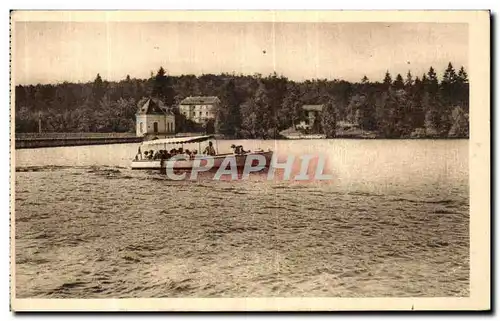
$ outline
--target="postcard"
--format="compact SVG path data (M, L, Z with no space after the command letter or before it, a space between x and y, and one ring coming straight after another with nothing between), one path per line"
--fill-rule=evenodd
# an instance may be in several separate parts
M490 310L490 11L21 11L11 11L11 310L20 311L353 311L360 310Z

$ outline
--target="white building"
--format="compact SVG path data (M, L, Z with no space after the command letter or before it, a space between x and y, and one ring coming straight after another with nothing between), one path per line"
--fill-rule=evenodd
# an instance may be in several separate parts
M211 119L215 119L216 109L220 103L219 98L214 96L198 96L196 97L188 97L181 101L179 105L179 113L196 123L202 124Z
M303 104L302 109L307 112L307 114L308 124L312 127L316 119L319 118L322 111L324 107L324 105L320 104L322 105L304 105Z
M307 120L303 121L302 120L299 124L295 124L295 128L298 129L312 129L317 118L318 119L319 118L324 107L324 105L304 105L303 104L302 109L306 112Z
M169 136L175 134L175 116L166 110L161 101L152 98L143 103L138 106L139 108L136 114L136 134L138 137L151 136L155 137L162 136Z

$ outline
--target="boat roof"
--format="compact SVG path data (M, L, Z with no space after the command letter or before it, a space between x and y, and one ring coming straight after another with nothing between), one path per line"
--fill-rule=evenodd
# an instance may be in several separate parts
M214 135L206 135L202 136L179 137L151 140L143 142L142 145L150 145L171 144L180 144L195 143L205 141L212 139L216 138L215 137Z

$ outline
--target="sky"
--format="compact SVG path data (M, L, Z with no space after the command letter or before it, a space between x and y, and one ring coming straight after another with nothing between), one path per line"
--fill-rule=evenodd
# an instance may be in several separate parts
M387 69L395 77L398 72L404 77L409 70L415 75L421 75L433 66L440 77L450 60L457 70L461 66L468 68L468 24L446 23L326 23L296 22L291 23L253 22L15 22L13 61L15 84L26 84L94 81L98 72L104 79L112 81L124 79L128 75L133 78L146 78L163 66L170 75L218 73L252 74L259 73L265 76L274 72L298 81L309 79L341 79L358 82L365 74L371 81L381 81Z

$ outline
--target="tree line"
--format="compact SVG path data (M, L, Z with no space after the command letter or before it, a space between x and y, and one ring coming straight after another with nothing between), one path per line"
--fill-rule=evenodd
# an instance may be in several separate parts
M323 104L323 109L310 132L322 133L329 137L337 137L339 121L347 122L360 129L382 138L438 137L445 138L449 137L464 138L469 136L469 85L467 73L462 66L457 72L450 61L439 82L436 72L432 66L424 75L414 76L409 70L405 77L399 74L394 77L387 71L382 81L371 81L365 75L358 83L339 80L316 79L297 82L275 73L265 77L261 75L215 74L170 76L162 67L147 79L136 79L129 76L120 81L106 81L98 74L93 82L27 85L16 85L15 90L15 132L37 132L40 118L44 132L135 132L135 115L138 103L146 97L157 97L176 115L177 132L191 131L197 126L178 113L176 106L184 98L190 96L218 96L221 100L214 123L206 125L212 126L214 131L230 137L245 138L280 138L280 132L308 118L301 106L308 104Z

